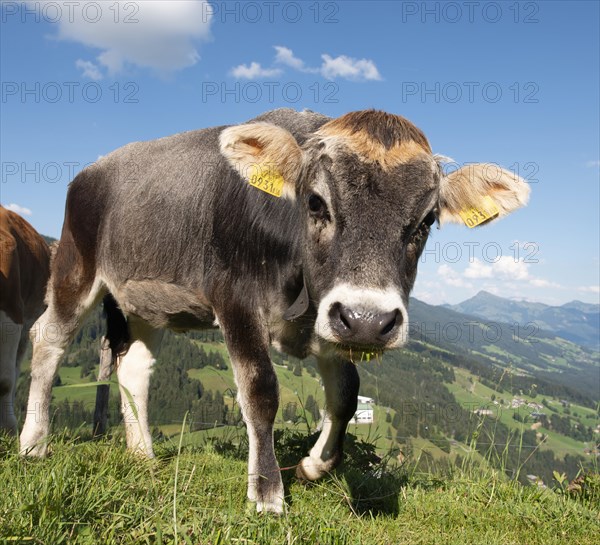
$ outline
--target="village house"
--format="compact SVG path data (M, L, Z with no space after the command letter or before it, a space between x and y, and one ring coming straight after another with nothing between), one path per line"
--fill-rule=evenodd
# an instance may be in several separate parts
M479 416L492 416L494 415L494 411L490 409L488 409L478 408L473 411L473 413Z
M525 405L526 401L524 399L517 397L516 397L512 399L510 405L511 408L518 408L524 405Z
M374 423L374 419L373 408L375 403L373 399L368 397L362 396L358 396L358 405L353 419L355 423L360 424Z

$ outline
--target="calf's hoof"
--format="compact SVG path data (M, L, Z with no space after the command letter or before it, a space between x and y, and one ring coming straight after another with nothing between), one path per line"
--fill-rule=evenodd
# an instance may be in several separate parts
M48 452L47 438L43 438L39 440L35 441L25 440L21 437L19 451L20 455L28 457L34 457L41 458L46 456Z
M285 511L285 506L284 502L282 498L278 498L274 501L261 501L255 502L256 508L256 513L271 513L277 515L283 515Z
M255 507L257 513L273 513L279 515L285 513L284 490L279 471L274 475L271 480L259 478L258 480L251 479L249 483L248 492L248 499Z
M301 483L308 483L317 480L325 475L329 471L326 466L330 464L324 464L321 460L315 460L309 456L302 459L296 468L296 476Z

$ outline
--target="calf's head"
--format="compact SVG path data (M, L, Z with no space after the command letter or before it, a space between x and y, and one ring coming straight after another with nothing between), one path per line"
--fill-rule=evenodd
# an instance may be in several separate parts
M406 340L408 323L407 302L416 277L417 264L433 223L461 222L460 213L491 198L497 210L496 220L526 203L530 189L521 178L492 164L470 164L445 176L422 131L400 116L369 110L350 113L327 123L300 145L288 130L266 123L251 123L225 129L221 136L221 151L243 178L250 181L253 174L263 171L265 179L281 183L281 196L295 201L303 219L303 262L305 279L310 295L318 309L315 332L322 345L331 346L342 352L354 350L371 352L400 346Z

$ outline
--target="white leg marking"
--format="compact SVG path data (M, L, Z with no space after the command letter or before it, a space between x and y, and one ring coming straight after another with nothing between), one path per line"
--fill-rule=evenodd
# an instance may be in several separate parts
M279 467L274 455L272 430L261 434L254 425L246 421L249 440L248 485L248 499L256 503L256 512L270 512L281 514L284 510L284 492ZM261 496L260 489L264 489L260 481L266 479L276 482L275 486L269 487L269 493ZM271 445L270 449L265 448L265 443ZM273 452L272 456L268 449Z
M117 366L117 373L121 395L121 405L126 433L126 437L128 449L136 453L152 458L154 457L152 442L148 419L148 397L150 377L156 360L154 355L157 351L163 334L140 321L130 320L130 334L133 341L126 355L119 360Z
M4 311L0 311L0 431L6 431L11 434L17 434L17 424L14 412L14 399L18 369L17 354L23 331L23 325L13 322Z
M308 457L302 458L297 473L300 478L311 480L316 480L332 470L340 463L342 456L344 434L349 420L355 412L359 383L357 372L353 364L337 359L318 358L320 373L323 381L326 398L326 411L322 430L316 443L311 450Z
M333 468L327 463L336 452L339 447L339 438L341 433L346 429L347 423L332 419L327 413L325 416L322 430L316 443L310 451L309 456L302 459L300 463L304 476L311 480L317 480Z

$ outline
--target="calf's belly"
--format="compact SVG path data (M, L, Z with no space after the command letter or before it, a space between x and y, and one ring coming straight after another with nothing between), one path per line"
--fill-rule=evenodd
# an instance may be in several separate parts
M155 280L143 280L137 281L131 280L120 286L111 290L121 308L126 315L133 315L142 319L155 328L167 328L182 331L192 329L201 329L213 327L215 318L212 307L200 290Z

